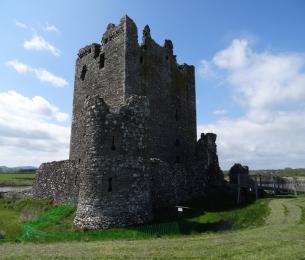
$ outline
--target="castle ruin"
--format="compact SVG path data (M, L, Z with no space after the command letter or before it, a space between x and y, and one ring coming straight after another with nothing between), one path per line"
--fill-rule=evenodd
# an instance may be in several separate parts
M216 150L216 135L211 133L203 134L197 142L196 133L195 66L185 64L179 65L173 52L173 43L169 40L165 40L164 45L160 46L152 39L149 26L145 26L142 37L142 42L139 46L136 25L128 16L124 16L118 25L109 24L100 44L94 43L80 49L76 63L71 136L69 160L42 164L38 170L33 189L34 198L51 198L58 202L73 200L77 202L77 210L74 222L77 227L84 229L98 229L127 226L150 222L161 212L191 199L205 195L209 187L222 178Z

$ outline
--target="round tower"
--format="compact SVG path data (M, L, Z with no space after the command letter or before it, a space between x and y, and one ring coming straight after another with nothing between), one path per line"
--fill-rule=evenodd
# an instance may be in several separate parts
M133 117L138 118L138 112L142 114L142 109L139 111L135 110L134 102L127 103L119 114L110 113L107 105L99 95L95 95L86 99L84 108L85 120L85 144L86 152L85 157L82 163L80 190L77 210L74 222L76 226L82 229L102 229L114 227L121 227L139 224L146 223L152 219L152 207L150 186L149 165L146 159L134 153L127 154L119 147L124 144L118 143L112 144L106 141L110 132L117 132L123 135L128 135L128 132L135 133L132 128L136 128L132 119ZM139 106L144 105L148 105L139 98ZM124 138L120 138L121 142L124 142ZM129 123L132 127L128 128Z

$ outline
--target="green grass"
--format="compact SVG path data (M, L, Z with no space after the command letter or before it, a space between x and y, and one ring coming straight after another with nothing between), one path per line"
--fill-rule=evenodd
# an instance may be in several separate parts
M19 212L26 207L39 208L40 213L30 220L20 222L19 227L18 240L25 241L17 244L10 242L0 244L0 254L2 258L39 259L81 259L122 258L126 259L145 258L189 258L187 257L210 259L305 259L304 247L305 241L305 197L282 196L273 198L261 199L247 206L230 210L224 210L231 205L225 199L220 207L215 207L213 203L203 205L207 210L200 215L176 221L122 229L114 229L102 231L79 231L74 228L72 222L75 212L73 205L69 204L53 206L48 202L25 200L6 201L0 200L1 207L6 209L7 215L10 211ZM193 204L199 204L199 200ZM14 242L14 237L10 240Z
M197 204L197 216L191 216L177 220L134 227L113 229L101 231L81 231L74 228L73 221L75 214L75 207L71 204L64 204L52 206L49 201L43 209L44 202L32 200L8 200L4 201L0 200L0 204L3 212L13 212L20 221L14 222L14 225L19 228L19 236L13 237L13 234L6 237L8 239L17 239L23 241L38 241L40 242L68 240L77 240L88 241L93 240L126 239L140 239L167 236L178 236L194 234L198 234L204 232L214 232L252 227L257 227L264 224L264 220L268 213L268 199L260 200L243 208L238 208L231 210L220 211L219 208L225 208L230 206L227 200L223 199L221 207L211 207L211 205L205 203L207 199L193 202L193 206ZM219 199L214 197L214 201ZM208 211L203 211L204 207ZM26 219L26 215L31 216Z
M263 199L257 201L254 203L247 206L248 207L233 210L217 212L209 212L194 219L197 223L219 223L220 226L216 226L217 230L221 230L222 226L225 229L234 229L232 230L238 229L256 227L262 226L265 222L265 220L269 213L268 205L270 200L268 199Z
M236 214L245 217L257 208L262 212L266 202L269 208L269 213L266 217L266 222L262 225L258 222L259 227L236 229L224 232L202 233L198 233L186 236L164 236L157 238L120 240L94 241L83 242L73 241L67 241L48 243L5 243L0 246L0 254L3 259L102 259L110 258L129 259L168 259L177 258L186 259L190 258L203 259L305 259L305 253L304 249L305 239L305 225L300 220L304 219L305 197L287 198L282 197L265 200L261 200L254 208L250 208L257 203L243 209L249 213L238 213L241 209L236 209ZM205 215L206 221L215 221L217 217ZM303 212L301 216L298 213L301 208ZM283 216L280 219L274 218L276 216Z
M10 199L0 199L0 237L4 238L7 240L14 240L18 238L21 234L21 225L27 221L32 220L36 218L44 212L48 211L52 207L50 201L42 200L20 199L16 200Z
M284 177L305 177L305 169L303 168L291 169L293 168L284 168L286 169L268 170L254 170L250 171L250 174L260 174L262 175L267 174L271 174L275 176Z
M31 186L33 182L35 175L35 173L0 173L0 187L7 186Z

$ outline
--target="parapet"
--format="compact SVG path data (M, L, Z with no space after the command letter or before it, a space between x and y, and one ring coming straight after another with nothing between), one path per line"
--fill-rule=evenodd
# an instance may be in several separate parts
M101 42L103 46L104 45L105 45L116 39L117 37L128 30L138 31L136 25L132 19L126 15L121 18L120 22L117 26L113 23L109 23L107 27L106 32L103 34Z

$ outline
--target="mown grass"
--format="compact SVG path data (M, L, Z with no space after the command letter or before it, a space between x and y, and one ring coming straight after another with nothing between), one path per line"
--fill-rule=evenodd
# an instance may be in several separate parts
M233 230L247 228L252 228L262 226L265 222L265 220L269 213L269 209L268 206L270 199L261 199L254 202L256 203L251 204L246 207L233 210L224 211L218 212L209 212L194 219L197 223L221 223L223 224L217 227L216 231L222 228L227 229L229 224L229 229Z
M33 182L35 175L35 173L0 173L0 187L7 186L31 186Z
M214 211L207 211L202 215L170 222L123 229L114 229L102 231L79 231L73 228L72 222L74 215L74 207L70 204L56 206L48 204L41 212L38 217L21 224L21 232L19 238L27 243L14 243L10 242L0 245L0 254L2 258L39 259L93 259L116 258L124 259L147 258L161 259L176 258L227 259L305 259L304 247L305 241L305 197L287 197L281 196L280 198L262 199L242 208L237 208L230 210L222 210L217 207ZM192 229L188 236L181 232L181 225L186 222L191 225L219 225L216 229L210 228L207 233ZM12 209L19 209L28 202L22 201L15 201L7 208ZM268 217L271 209L273 217L279 215L284 218L280 221L271 218L267 225L265 221ZM297 213L296 206L301 208L302 214L296 218L291 218L292 215ZM32 228L32 236L26 236L26 226ZM223 221L232 224L223 229L219 228ZM27 241L46 242L52 241L52 243L30 243ZM268 205L273 205L270 210Z
M202 208L198 207L197 209L200 215L187 217L162 223L158 223L133 227L117 229L112 229L100 231L81 231L75 228L73 224L73 220L75 215L75 208L73 204L51 205L49 201L21 200L0 200L0 211L4 214L14 214L13 226L15 227L15 231L9 230L5 230L5 238L9 240L32 241L46 242L51 241L76 240L84 241L118 239L139 239L168 236L181 236L187 234L198 234L204 232L212 232L260 226L264 223L264 219L268 213L268 200L264 199L258 201L243 208L237 208L232 210L220 211L218 207L213 209L203 202L201 206L209 210L204 212ZM227 207L229 203L223 203L222 207ZM9 220L2 225L9 226ZM198 200L195 204L199 204Z
M202 233L185 236L164 236L156 238L152 236L148 239L109 240L105 241L89 241L85 243L76 241L67 241L48 243L6 243L0 246L0 254L3 259L101 259L112 258L127 259L170 259L175 258L188 259L192 258L199 259L305 259L305 253L304 249L305 239L305 225L298 222L288 224L284 219L277 224L273 223L253 228L245 228L232 230L225 232ZM275 198L270 201L278 200L285 205L292 203L299 204L304 210L305 202L304 196L299 198L279 199ZM270 210L275 210L274 215L280 211L285 211L284 207L277 207ZM214 222L214 217L209 218Z

